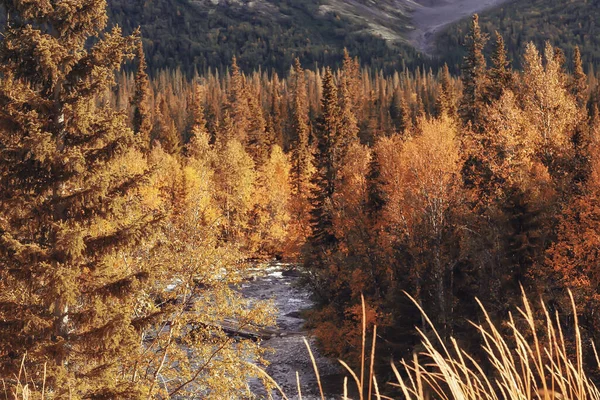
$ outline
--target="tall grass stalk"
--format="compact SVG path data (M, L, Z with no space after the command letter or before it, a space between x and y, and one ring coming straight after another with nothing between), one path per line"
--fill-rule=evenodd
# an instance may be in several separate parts
M396 380L390 384L403 394L401 399L416 400L600 400L600 392L585 370L583 354L583 341L572 294L570 295L574 318L573 326L574 350L568 351L569 347L558 315L552 316L545 305L541 302L542 320L543 325L540 332L540 321L536 320L531 303L523 292L522 307L517 309L519 320L509 314L507 324L508 334L504 333L495 325L486 309L478 302L483 314L483 323L473 325L481 340L485 361L478 361L460 346L457 340L452 338L445 342L430 319L416 301L411 298L422 314L435 339L418 328L424 350L412 358L390 366ZM360 371L356 372L344 361L339 360L356 385L360 400L366 395L369 400L395 400L382 394L380 386L374 372L377 326L373 326L368 373L368 384L365 380L366 342L367 330L365 304L362 298L362 346ZM29 400L37 388L28 386L27 372L23 361L14 384L9 385L2 381L6 399ZM321 399L325 400L320 374L308 341L304 339L316 376ZM279 385L260 367L251 365L268 381L273 385L285 400L289 399ZM343 400L353 400L348 395L348 377L344 377ZM296 373L298 399L302 400L302 392L298 373ZM593 342L591 348L599 368L600 358ZM46 388L44 367L44 380L41 396L43 400Z
M395 384L408 400L426 400L433 394L442 400L600 400L600 392L584 369L582 336L576 314L575 304L571 294L571 304L573 308L575 345L574 355L570 355L558 315L552 317L542 301L541 308L543 312L544 332L540 334L531 304L524 293L522 297L523 307L516 309L526 328L519 327L512 313L508 318L508 335L503 335L479 301L484 317L484 324L473 324L481 337L487 364L491 366L491 371L484 372L483 366L470 355L452 338L449 344L443 342L431 321L415 300L411 298L426 318L427 322L434 332L437 343L432 342L424 332L419 331L425 351L413 358L412 362L402 361L400 365L404 376L394 363L391 366L397 380ZM596 349L592 347L597 361L598 357Z
M542 301L543 325L541 334L539 322L534 316L532 305L523 292L522 307L517 309L519 321L510 313L507 321L508 333L503 333L493 321L484 306L478 301L484 317L482 324L472 324L481 340L485 361L478 361L464 349L454 338L444 341L431 320L415 300L409 296L421 312L435 339L431 339L423 330L416 328L420 335L424 351L413 355L412 360L404 360L390 365L396 380L390 384L402 393L400 399L419 400L600 400L600 392L584 369L582 335L576 315L575 303L571 294L571 303L575 317L573 328L575 350L571 356L558 315L552 316ZM369 400L395 400L382 394L374 372L374 362L377 326L373 326L373 333L368 374L368 385L365 380L366 322L365 304L363 299L362 347L360 371L356 372L343 360L339 361L356 385L360 400L366 395ZM305 343L311 357L322 399L324 399L319 372L306 338ZM343 400L353 400L348 395L348 377L344 377ZM600 358L592 342L593 354L600 368Z

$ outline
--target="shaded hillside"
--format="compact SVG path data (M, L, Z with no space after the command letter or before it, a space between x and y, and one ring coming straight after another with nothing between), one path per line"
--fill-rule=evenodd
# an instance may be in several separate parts
M251 70L260 66L264 69L274 68L282 72L287 70L295 57L300 57L303 65L312 66L316 64L336 64L341 58L344 47L367 64L382 68L401 67L403 62L410 66L420 63L420 57L415 50L397 40L409 20L400 12L403 0L391 0L374 6L360 1L330 1L326 4L320 0L293 1L289 0L249 1L129 0L109 0L110 19L129 32L139 25L142 29L149 64L152 69L181 67L186 73L193 73L195 67L200 73L210 67L221 68L230 64L232 56L236 55L242 68ZM371 10L369 15L358 13L363 8Z
M497 30L503 35L510 55L515 62L516 66L520 66L520 56L527 42L532 41L541 47L546 40L563 49L569 58L575 45L580 46L584 63L600 64L600 0L520 0L511 2L481 15L480 22L483 31L491 33ZM436 53L453 65L457 65L462 59L463 52L461 42L468 28L467 20L451 27L438 36L436 43Z
M458 21L475 13L480 13L493 8L507 1L508 0L423 0L420 5L416 6L412 16L412 23L415 29L411 31L408 37L412 45L421 52L431 55L434 48L436 34L450 26Z

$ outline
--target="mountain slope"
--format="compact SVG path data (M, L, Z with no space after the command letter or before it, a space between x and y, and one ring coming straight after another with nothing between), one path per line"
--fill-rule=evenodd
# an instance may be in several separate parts
M600 63L600 0L514 0L509 3L481 15L480 22L483 31L491 33L497 30L503 35L511 57L518 68L526 42L532 41L541 47L547 40L564 50L567 57L571 56L574 46L579 45L585 62L596 64ZM463 54L461 46L462 40L468 28L468 21L464 21L459 24L451 27L438 36L435 46L435 51L438 55L454 64L460 63Z
M423 1L415 7L411 16L414 28L408 36L411 43L420 51L427 54L432 55L436 33L448 26L475 13L480 13L506 2L508 0L431 0L427 1Z
M200 72L210 67L222 67L230 64L232 56L236 55L242 68L253 69L260 66L264 69L274 68L282 72L287 70L296 56L300 57L304 65L308 66L338 63L341 58L343 47L347 47L352 55L359 56L365 63L384 68L400 66L403 62L410 65L422 62L418 53L402 40L409 27L410 0L195 0L108 0L111 21L124 27L126 33L141 25L150 68L181 67L186 73L192 73L195 67Z

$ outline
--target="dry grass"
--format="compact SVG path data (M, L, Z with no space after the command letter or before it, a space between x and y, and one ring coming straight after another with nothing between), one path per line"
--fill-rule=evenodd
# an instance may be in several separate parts
M424 311L420 309L432 330L435 341L419 330L425 350L410 361L405 360L398 364L390 364L397 381L391 384L403 393L403 399L419 400L600 400L600 392L584 369L582 336L576 316L573 328L576 350L569 350L558 316L552 316L542 302L541 309L544 315L544 327L541 333L530 302L523 294L523 306L517 310L520 322L510 314L507 323L509 334L504 336L493 322L483 306L484 324L474 326L481 338L484 352L487 356L486 364L492 368L485 369L453 339L445 343ZM344 361L339 360L358 389L359 399L349 399L348 394L348 379L344 380L343 400L387 400L392 399L381 394L378 382L374 373L375 344L377 327L373 327L373 340L370 344L370 363L366 367L367 327L363 321L362 329L362 348L360 370L356 373ZM27 374L23 365L15 387L9 388L2 382L6 399L29 400L32 389L37 392L40 388L28 388ZM321 399L325 400L318 369L308 342L304 340L312 361L317 379ZM254 366L260 374L276 388L284 399L289 399L281 388L264 370ZM298 388L297 398L303 399L298 374L296 374ZM600 360L595 347L592 342L593 353L600 368ZM364 322L365 318L365 306L362 298ZM575 305L571 295L573 310Z
M575 355L570 355L558 316L551 316L545 305L541 303L545 326L541 335L537 328L533 310L527 298L523 293L523 306L517 311L525 327L520 328L511 314L508 323L509 335L504 336L490 318L484 307L480 305L485 317L484 325L475 325L483 342L483 348L492 371L485 373L481 363L477 362L452 339L446 345L441 339L430 320L426 319L437 337L437 343L433 343L424 333L420 332L425 350L420 359L415 356L412 362L402 362L400 366L407 378L402 379L402 375L396 366L392 365L399 387L407 399L428 399L431 393L435 393L435 397L446 400L462 400L539 399L600 400L600 392L584 370L582 337L576 316L574 321ZM598 357L595 347L592 348L598 363ZM575 306L571 295L573 310Z
M29 381L25 364L26 354L22 359L18 375L14 377L16 382L12 385L7 385L6 381L2 379L2 391L6 400L31 400L34 398L44 400L46 392L46 364L44 364L42 388L38 388L33 380Z
M493 322L484 307L479 303L484 315L484 324L474 325L483 343L483 350L487 356L486 365L491 366L491 371L469 354L453 339L445 343L424 311L419 307L437 340L433 341L425 333L419 330L425 350L409 361L405 360L398 364L390 364L397 381L392 384L403 393L402 399L418 400L600 400L600 392L584 369L582 338L577 318L574 319L575 350L570 350L558 317L550 314L543 302L540 306L544 314L544 326L541 333L530 302L523 293L523 306L518 309L519 321L510 314L507 323L509 334L505 336ZM366 325L362 324L363 339L360 371L355 372L344 361L339 360L357 387L360 399L350 399L348 395L347 378L343 389L343 400L392 399L381 394L373 368L375 350L376 326L373 327L373 339L368 370L368 382L365 381ZM600 360L595 347L592 342L593 353L600 368ZM312 360L320 386L318 368ZM299 385L298 399L302 399ZM363 298L363 321L365 316ZM325 399L321 389L321 399ZM571 295L573 310L575 306Z

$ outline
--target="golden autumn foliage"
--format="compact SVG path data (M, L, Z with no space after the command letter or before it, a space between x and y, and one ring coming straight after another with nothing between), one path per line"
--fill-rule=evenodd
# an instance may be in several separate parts
M257 191L255 197L257 201L255 223L255 229L260 236L253 240L260 245L266 254L288 254L293 252L293 248L299 246L298 242L299 238L294 238L290 231L292 214L291 213L291 193L292 189L290 173L291 167L288 157L279 146L275 144L272 148L270 156L261 169Z
M252 340L235 341L222 326L253 329L274 323L269 304L251 304L235 290L246 270L236 244L223 243L216 227L223 215L210 181L216 181L207 133L197 132L193 158L183 164L180 158L167 153L178 153L181 138L164 97L159 103L158 143L149 154L144 143L128 125L126 113L116 111L96 93L105 93L114 83L114 73L124 60L132 57L138 37L123 37L118 27L102 34L106 22L105 1L74 1L67 4L15 2L2 3L12 15L19 15L31 23L8 25L0 47L3 111L0 116L1 179L0 224L1 325L1 375L6 385L12 385L24 367L31 396L42 394L48 398L146 398L191 394L227 397L247 391L248 360L259 361L263 350ZM238 211L247 212L250 195L234 182L253 180L253 165L243 157L243 150L234 144L228 147L234 156L239 149L243 159L233 166L247 167L250 174L227 177L230 199ZM145 126L143 120L135 127L141 137ZM145 96L139 93L137 105L139 111ZM85 46L88 37L95 37L91 47Z
M260 360L264 350L252 339L234 339L226 329L251 331L274 324L272 308L268 302L251 304L234 289L248 276L247 265L242 261L243 255L236 244L223 242L216 227L222 215L213 195L211 182L214 174L209 164L200 159L188 159L187 165L181 165L178 160L156 148L151 155L154 163L161 165L151 186L160 190L159 196L174 207L172 216L164 225L154 243L148 250L137 254L137 262L151 266L154 272L152 289L147 293L146 313L152 316L152 328L144 332L148 346L139 362L146 372L141 378L151 382L159 378L170 383L166 385L157 382L151 385L154 395L165 396L202 394L224 399L248 392L247 381L257 373L246 364L250 360Z
M570 134L575 126L580 115L577 110L576 101L568 92L566 82L566 76L552 46L548 42L544 51L544 65L538 51L531 42L527 47L524 57L523 85L519 94L522 98L523 108L532 127L534 134L535 145L539 150L542 160L549 168L551 173L554 173L555 166L551 165L554 159L560 159L561 154L569 149Z
M255 333L275 323L275 311L269 302L249 302L238 290L250 273L248 259L281 257L302 265L316 302L308 320L326 354L354 358L363 353L361 322L379 325L375 367L424 347L434 357L431 337L451 338L481 357L480 342L471 342L466 321L482 315L472 298L480 297L492 320L503 319L522 291L545 295L554 310L568 310L570 289L580 306L574 310L585 338L597 338L600 289L598 238L600 215L599 152L598 82L586 73L576 54L570 75L561 52L548 43L542 55L532 43L524 51L523 71L512 71L499 35L489 69L477 16L472 20L461 82L448 68L397 72L390 76L364 68L346 52L341 69L304 70L297 59L287 78L263 71L244 73L233 59L230 71L208 72L190 82L178 71L160 71L148 78L139 35L124 36L117 27L107 33L104 0L75 0L68 2L4 1L4 8L28 22L8 24L0 44L0 329L0 377L13 386L22 361L33 387L45 386L45 398L131 398L204 397L217 399L251 397L247 381L258 373L248 362L260 364L266 350L263 343L235 336L241 330ZM122 63L137 56L135 76L125 70L115 75ZM544 322L543 309L527 313L533 324ZM407 375L421 368L416 364L406 370ZM437 368L448 367L443 356ZM562 342L572 343L572 331Z
M224 218L222 225L225 236L233 238L240 238L248 227L249 214L253 209L255 202L254 195L257 177L253 161L239 141L232 139L219 150L218 161L215 165L217 172L215 180L216 191Z

